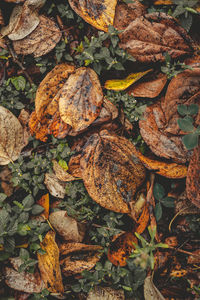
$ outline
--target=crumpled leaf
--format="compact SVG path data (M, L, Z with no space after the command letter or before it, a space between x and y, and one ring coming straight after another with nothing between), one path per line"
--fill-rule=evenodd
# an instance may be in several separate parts
M41 278L38 272L32 273L34 274L27 272L18 272L18 267L22 264L22 260L18 257L14 257L16 258L11 258L10 260L14 268L15 269L7 267L6 267L4 272L6 284L11 288L15 290L22 291L24 292L33 294L34 293L40 293L44 288L44 283Z
M9 21L9 25L3 28L2 28L1 32L3 36L8 35L9 38L14 41L15 40L20 40L24 38L32 32L38 25L40 21L38 14L38 10L44 5L45 1L46 0L26 0L23 6L18 5L14 7Z
M49 291L54 293L58 292L63 293L64 291L59 261L59 249L55 241L55 234L53 231L49 231L46 235L44 239L40 244L41 247L46 253L42 255L38 253L37 255L38 259L38 265L41 275L43 282L44 280L45 286Z
M146 277L146 278L144 282L144 296L145 300L165 300L165 299L159 291L154 284L151 276L150 276Z
M145 205L143 208L142 212L137 222L136 230L135 231L140 234L142 234L147 227L147 224L148 226L150 216L149 211L148 205Z
M67 182L75 180L77 180L77 178L73 176L62 168L56 160L51 161L53 162L53 169L57 178L62 181Z
M180 57L184 55L191 55L194 51L194 44L192 40L183 28L170 16L164 13L156 12L155 13L147 14L143 16L137 18L128 25L128 26L120 35L121 43L118 45L125 50L130 54L137 60L143 62L150 63L160 61L165 61L164 53L167 51L172 58L176 58Z
M68 216L66 211L60 210L61 211L57 211L50 214L49 219L49 220L51 224L55 229L62 237L65 241L82 242L83 239L85 234L85 227L83 224L79 223L74 219Z
M61 251L62 255L68 255L60 261L62 272L63 275L67 277L76 274L80 273L85 270L89 270L93 268L99 260L102 254L98 251L103 249L102 248L101 246L93 245L87 245L79 243L69 243L65 245L67 246L61 245L61 249L65 249L65 251Z
M90 291L88 295L87 300L125 300L124 290L116 290L109 287L104 287L96 286L95 288Z
M51 195L55 197L63 199L65 196L65 182L60 181L55 174L47 173L46 172L44 182Z
M10 163L11 162L17 160L20 155L21 151L25 145L24 140L24 132L22 127L18 119L7 109L1 106L0 107L0 165L5 165Z
M145 14L146 13L146 9L144 5L137 0L133 0L135 1L131 3L118 3L115 10L114 27L118 30L123 30L135 19Z
M137 244L137 239L134 233L130 232L125 232L114 238L114 240L112 241L108 250L108 255L107 253L108 258L112 263L113 264L117 266L120 265L121 267L126 265L127 264L126 261L129 257L131 253L135 248L133 244L133 243Z
M166 74L159 73L155 74L150 73L150 74L146 76L140 81L136 83L129 88L128 93L129 95L133 95L135 97L154 98L158 96L160 94L167 82L167 78Z
M39 57L44 55L50 52L56 45L60 40L62 36L62 34L59 28L55 22L45 16L41 15L40 17L39 15L39 25L30 33L23 38L22 39L13 41L13 46L16 53L19 54L25 55L32 54L35 56L33 57Z
M141 78L151 71L153 70L151 69L148 70L143 72L133 73L132 73L125 78L123 79L117 79L107 80L105 83L104 87L109 90L121 91L126 89Z
M81 17L87 22L96 28L103 31L108 31L108 26L113 24L115 13L115 9L117 2L117 0L83 0L85 1L79 0L69 0L69 3L72 9Z
M62 88L59 95L59 108L61 119L67 124L71 126L73 130L78 132L88 127L98 116L100 112L103 101L103 95L100 83L97 75L92 69L84 67L77 69L74 73L70 75L67 81Z
M134 154L135 148L127 139L110 133L105 129L98 134L97 133L90 136L86 144L83 149L82 156L80 160L81 171L84 184L88 192L92 199L105 208L117 212L126 213L131 212L128 203L132 201L137 188L142 184L145 178L145 169L143 166Z
M187 176L186 181L186 191L188 199L196 206L199 208L200 208L200 146L199 146L195 148L189 164Z

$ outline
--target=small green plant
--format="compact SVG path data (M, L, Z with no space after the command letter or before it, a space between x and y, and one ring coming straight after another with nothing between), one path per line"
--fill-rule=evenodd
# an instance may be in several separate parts
M155 211L155 216L157 221L159 221L162 217L162 206L167 207L173 208L174 206L174 198L170 197L167 196L164 188L161 184L157 183L155 183L153 191L154 196L156 200Z
M165 65L160 67L162 68L161 69L162 73L166 74L168 79L171 79L180 73L187 69L192 69L192 68L184 63L178 62L180 61L174 62L173 63L171 57L168 52L164 54L165 58Z
M28 298L30 300L45 300L49 299L50 292L46 289L43 289L41 293L35 293Z
M177 121L178 124L181 130L185 131L183 132L188 132L188 134L184 135L182 139L182 141L185 146L188 150L194 149L198 144L200 133L200 126L196 127L193 125L194 121L192 117L194 115L198 113L199 107L197 104L192 104L188 106L186 105L178 105L178 113L184 118L179 118Z
M134 242L135 249L131 255L130 254L130 258L134 260L134 264L137 265L139 265L141 268L146 269L149 267L153 270L154 268L155 261L153 252L158 248L168 248L168 245L163 243L155 243L156 227L156 225L152 230L150 226L149 225L148 230L151 240L150 238L150 242L146 241L140 234L136 233L135 234L141 244L141 246L140 246L135 243Z
M22 263L19 267L18 271L21 272L26 271L30 273L34 273L35 268L35 264L36 265L38 261L35 259L30 258L30 254L29 254L28 250L27 250L23 248L21 248L19 254L20 259L21 257Z

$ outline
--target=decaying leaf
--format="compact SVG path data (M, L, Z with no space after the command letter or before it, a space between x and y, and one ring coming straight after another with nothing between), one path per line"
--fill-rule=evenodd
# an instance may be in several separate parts
M49 220L51 224L59 234L65 241L82 242L83 239L85 234L85 227L83 224L79 223L74 219L68 216L66 211L65 211L59 210L61 211L57 211L50 214L49 219Z
M99 250L103 250L101 246L91 245L87 245L79 243L69 243L65 245L67 246L61 246L62 249L65 249L65 251L61 252L63 256L64 252L67 256L60 261L62 272L63 275L67 277L76 274L80 273L84 270L89 270L93 268L99 260L101 256Z
M146 9L144 5L137 0L133 1L135 2L127 3L118 3L115 10L114 27L118 30L123 30L135 19L145 14L146 13Z
M59 108L61 119L67 124L71 126L74 131L80 131L86 128L97 118L100 113L101 108L103 101L103 95L100 83L97 75L92 69L83 67L78 69L74 73L70 75L67 81L62 88L59 94Z
M141 79L142 80L138 82L131 86L128 92L129 95L133 95L135 97L154 98L158 96L160 94L167 82L167 78L166 74L159 73L155 74L150 73L150 74Z
M154 3L154 5L171 5L174 3L170 0L155 0Z
M0 173L0 175L1 187L3 191L8 197L12 195L14 187L13 188L13 183L11 182L12 176L11 170L7 167L9 166L4 166L6 167L3 167Z
M100 30L107 31L108 31L108 26L113 24L115 13L115 9L117 2L117 0L83 0L85 1L79 0L69 0L69 3L73 10L88 23Z
M13 41L13 46L16 53L19 54L25 55L32 54L35 56L33 57L39 57L46 54L52 50L60 40L62 35L62 34L57 25L54 21L50 19L45 16L41 15L40 17L39 15L39 24L31 33L27 35L23 38L19 40Z
M53 169L57 178L62 181L67 182L75 180L77 180L77 178L73 176L62 168L56 160L51 161L53 162Z
M200 264L200 249L196 249L198 250L193 251L189 257L188 256L187 263L190 264Z
M58 292L63 293L64 291L61 274L59 260L59 250L57 245L55 241L55 234L53 231L49 231L40 245L43 250L47 252L46 253L42 255L41 254L37 254L38 260L38 264L42 279L45 283L45 287L51 292Z
M34 274L27 272L19 272L18 270L19 266L23 263L21 259L19 257L11 258L11 262L14 268L15 269L7 267L6 267L4 272L5 276L5 281L7 285L11 288L15 290L22 291L24 292L33 294L34 293L40 293L44 288L44 283L41 278L38 272L32 273Z
M48 219L49 215L49 193L48 193L44 195L37 201L37 204L43 207L44 209L45 210L41 213L41 217L42 216L46 219Z
M133 244L133 243L137 243L137 239L134 233L130 232L125 232L116 237L112 242L108 250L108 255L107 253L108 258L112 263L113 264L117 266L120 265L120 266L124 266L127 264L126 261L129 257L131 253L135 248Z
M149 62L165 61L164 53L168 52L172 58L176 58L185 55L191 55L194 51L194 44L192 40L183 28L170 16L164 13L156 12L155 13L147 14L143 16L137 18L129 24L127 28L120 34L121 44L120 42L120 47L124 49L136 59L139 61L148 63Z
M175 213L179 215L188 215L190 214L194 215L196 214L200 214L200 209L195 205L187 198L186 191L185 191L176 199L175 200Z
M143 182L145 178L145 169L143 166L134 154L136 148L126 139L110 133L105 129L98 134L94 134L90 136L84 148L80 162L82 177L86 188L92 199L105 208L116 212L127 213L131 211L128 205L132 200L137 189Z
M110 101L104 97L103 105L99 115L96 120L92 123L92 126L95 126L100 125L106 122L111 121L117 118L118 116L118 110L116 106Z
M46 172L44 183L45 183L47 188L52 196L57 197L63 199L65 196L65 182L59 180L55 174L47 173Z
M123 79L119 79L107 80L105 83L104 87L109 90L121 91L126 89L134 83L138 81L141 78L153 70L151 69L143 72L133 73L129 75L125 78Z
M147 227L147 226L149 222L149 220L150 216L149 211L147 203L143 208L142 212L137 222L136 232L140 234L142 234Z
M10 163L11 162L16 160L19 156L21 152L21 151L25 145L24 142L24 134L23 129L18 119L7 109L1 106L0 107L0 165L5 165Z
M186 275L188 271L184 269L176 270L177 269L173 270L172 270L170 274L171 277L179 277L177 278L184 277Z
M145 300L165 300L165 299L159 291L154 284L151 276L150 276L146 277L146 278L144 282L144 296Z
M196 206L199 208L200 208L200 146L199 146L195 148L189 164L187 176L186 181L186 191L188 199Z
M69 166L69 170L70 174L73 174L71 175L78 178L82 178L82 175L80 166L80 162L81 154L76 154L78 155L74 155L70 158L68 166Z
M95 288L90 291L88 295L87 300L125 300L124 290L116 290L109 287L104 287L96 286Z

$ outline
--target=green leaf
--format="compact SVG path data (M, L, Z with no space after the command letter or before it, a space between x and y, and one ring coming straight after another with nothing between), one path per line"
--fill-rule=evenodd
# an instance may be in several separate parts
M3 193L0 193L0 201L4 202L3 201L7 198L7 195Z
M0 212L0 226L1 228L5 228L5 227L7 224L9 220L9 214L5 209L1 209Z
M179 114L183 116L187 115L188 113L188 106L186 105L181 104L179 105L178 105L177 109Z
M166 193L164 188L161 184L157 183L154 185L154 187L153 192L154 196L157 200L161 200L165 195Z
M167 197L163 198L162 200L160 200L165 207L174 207L174 201L175 199L171 197Z
M17 76L19 77L15 77L11 78L11 81L14 86L18 91L21 90L23 91L25 89L26 85L26 79L22 76Z
M190 132L194 130L194 127L192 123L193 122L193 118L191 121L191 117L187 117L189 116L186 117L182 119L178 119L177 122L181 130L188 132Z
M192 115L197 114L199 109L199 105L197 104L192 104L188 106L188 110L191 116Z
M33 205L33 206L31 211L33 215L37 215L44 211L44 208L41 206L37 204Z
M155 216L157 221L159 221L161 219L162 215L162 207L160 203L161 202L158 202L155 207Z
M198 143L199 135L195 133L191 133L186 135L182 138L182 141L185 146L188 150L195 149L193 148L197 147Z
M25 209L26 208L30 208L34 203L34 199L30 193L29 195L24 198L22 202Z
M30 256L28 250L27 250L23 248L21 248L20 251L19 255L22 260L28 260Z

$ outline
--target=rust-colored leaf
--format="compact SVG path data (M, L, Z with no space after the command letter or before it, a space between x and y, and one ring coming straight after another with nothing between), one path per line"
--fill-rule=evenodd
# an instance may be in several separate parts
M81 154L77 154L77 155L72 156L70 159L68 166L69 166L69 171L71 175L75 177L82 178L82 175L80 166L80 162Z
M200 264L200 249L196 249L198 250L193 251L189 257L188 256L187 263L190 264Z
M13 42L13 46L16 53L19 54L25 55L32 54L35 56L33 57L39 57L46 54L52 50L60 40L62 35L62 34L57 25L54 21L50 19L45 16L41 15L40 17L39 15L39 25L28 35L22 39Z
M95 251L102 250L102 247L98 245L89 245L81 243L74 243L70 242L68 243L62 243L59 245L60 255L62 256L70 254L74 252L78 252L77 253L81 251L85 252L88 251Z
M44 195L37 201L37 205L38 204L44 208L44 210L41 214L41 216L44 216L46 220L47 218L48 220L49 214L49 193L48 193Z
M183 269L179 269L181 270L172 270L170 274L171 277L183 277L187 274L187 270Z
M200 146L199 146L195 148L189 164L187 177L186 180L186 191L188 199L196 206L199 208L200 208Z
M107 253L108 258L112 263L113 264L117 266L117 265L124 266L127 264L126 261L129 257L133 249L135 249L133 243L137 243L137 239L133 232L126 232L124 233L123 233L119 236L115 238L114 239L111 244L108 250L108 255Z
M54 293L58 292L63 293L64 291L61 274L59 260L59 250L57 245L55 241L55 234L53 231L49 231L46 235L42 243L40 244L42 249L47 252L45 254L41 255L42 254L37 254L38 258L38 264L40 271L43 282L44 280L45 286L50 292L54 292Z
M147 14L143 16L137 18L129 24L127 28L120 34L121 44L120 42L120 47L124 49L136 59L139 61L148 63L149 62L165 61L164 53L167 52L174 58L180 57L184 55L191 55L194 51L194 44L192 40L183 28L176 22L174 18L164 13L157 12L155 13Z
M133 95L135 97L154 98L158 96L160 94L167 82L167 77L166 75L161 73L153 74L152 73L146 76L129 88L128 93L129 95Z
M73 10L88 23L100 30L107 31L108 31L108 26L113 24L115 13L115 9L117 2L117 0L83 0L85 1L79 0L69 0L69 3Z
M170 0L155 0L154 3L154 5L171 5L174 3Z
M137 188L141 185L145 178L145 169L143 166L134 154L135 148L128 140L123 137L120 137L114 134L109 133L106 129L97 134L92 134L84 147L80 163L83 180L86 188L92 199L107 209L117 212L126 213L131 212L128 205L130 201L132 201Z
M100 83L97 75L92 69L84 67L77 69L74 73L70 75L67 81L62 88L59 95L59 109L62 120L67 124L71 126L74 131L80 131L88 127L98 116L100 112L103 101L103 95Z
M140 234L142 234L146 228L148 224L150 216L149 213L148 205L146 204L143 208L142 212L137 222L136 232Z

